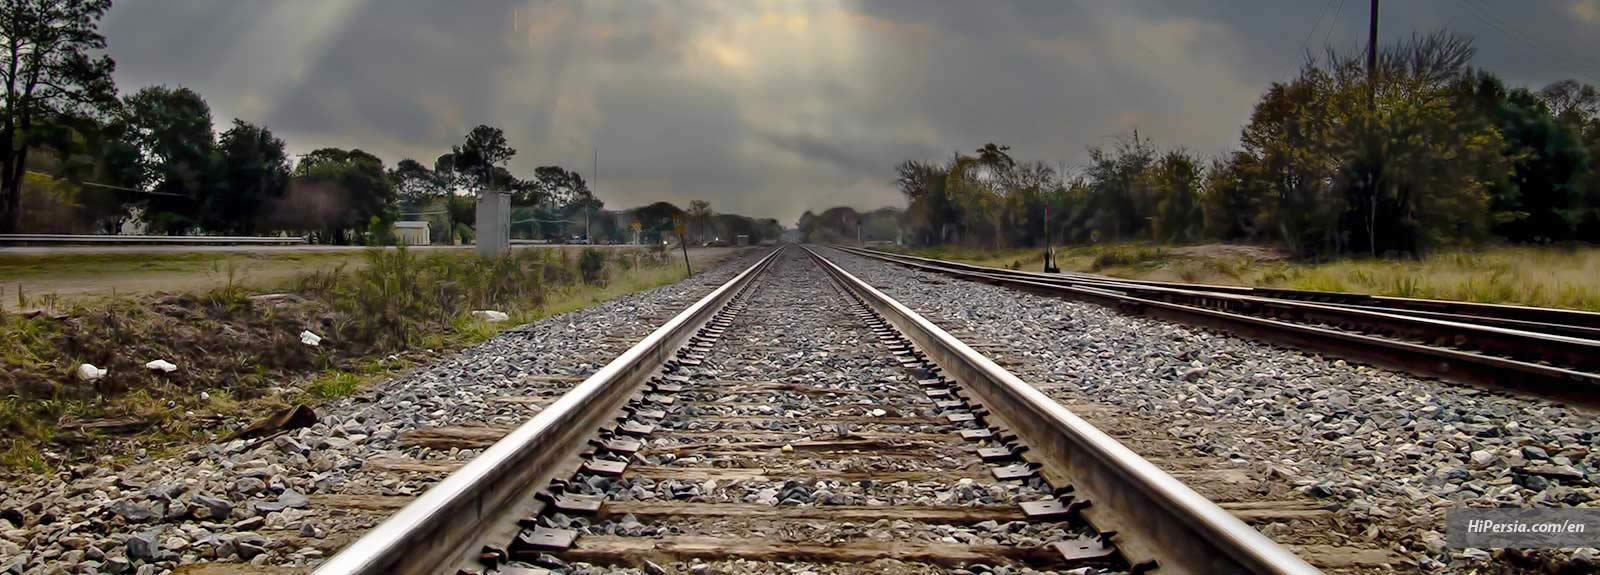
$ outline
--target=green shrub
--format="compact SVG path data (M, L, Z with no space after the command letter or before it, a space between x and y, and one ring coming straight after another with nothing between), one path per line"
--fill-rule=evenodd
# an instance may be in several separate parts
M579 260L579 270L584 283L591 285L604 285L606 278L605 271L605 254L601 250L593 248L585 248L581 253Z
M1096 256L1091 264L1091 271L1098 271L1113 267L1136 266L1142 264L1158 262L1165 257L1164 251L1158 248L1152 248L1137 246L1119 246L1107 248Z
M354 374L343 372L336 372L318 378L307 387L307 391L315 397L326 399L335 399L350 396L360 387L362 381L360 377Z

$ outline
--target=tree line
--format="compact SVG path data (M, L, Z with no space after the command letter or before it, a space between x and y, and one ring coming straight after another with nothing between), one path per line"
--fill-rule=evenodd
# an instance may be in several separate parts
M1295 78L1270 85L1255 106L1235 152L1209 160L1182 148L1161 149L1135 132L1108 146L1090 148L1088 163L1067 174L1041 162L1017 162L1007 146L992 144L941 162L907 161L897 165L895 183L909 204L897 220L906 242L921 244L959 243L980 246L1038 246L1045 241L1088 242L1140 239L1163 242L1234 241L1279 243L1302 256L1420 254L1432 249L1496 240L1521 243L1600 242L1600 91L1571 79L1533 90L1509 86L1493 73L1472 67L1473 45L1469 37L1442 32L1410 38L1382 48L1370 77L1360 57L1332 52L1306 62Z
M120 97L111 76L116 67L97 28L110 0L29 0L0 7L0 79L5 81L5 102L0 114L0 139L10 144L0 160L0 232L117 232L129 221L139 221L148 234L295 234L323 243L362 243L397 219L429 219L435 243L471 242L475 216L475 191L487 189L511 194L514 238L545 239L581 237L595 241L659 241L674 230L674 218L692 223L701 236L747 234L754 240L776 239L782 228L774 221L712 212L709 202L695 201L687 211L663 202L631 210L607 211L579 172L554 165L538 167L524 180L505 167L516 154L499 128L481 124L467 132L461 142L427 163L405 158L390 168L377 156L361 149L321 148L291 159L284 142L265 127L238 119L217 135L208 102L191 88L154 86Z

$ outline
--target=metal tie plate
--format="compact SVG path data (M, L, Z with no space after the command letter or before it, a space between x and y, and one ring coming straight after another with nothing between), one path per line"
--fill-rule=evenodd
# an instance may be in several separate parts
M675 403L675 399L673 396L661 394L647 394L644 399L648 402L664 405L671 405Z
M590 459L585 461L581 467L581 471L595 475L610 476L620 476L625 470L628 464L624 461L615 461L600 459Z
M963 439L971 441L978 441L988 439L993 437L993 432L988 429L967 429L960 432Z
M654 425L650 424L641 423L630 420L620 425L617 429L618 433L635 436L643 436L648 435L653 432Z
M692 383L692 379L686 376L678 375L666 375L661 378L667 381L682 384L687 384Z
M974 421L976 420L976 416L969 412L947 412L942 415L948 420L953 423L960 423Z
M601 444L605 449L611 452L626 455L630 455L636 452L642 447L642 443L636 440L625 438L612 438Z
M959 399L950 399L946 400L935 401L935 406L944 409L950 409L962 407L966 405L964 401Z
M948 388L930 388L925 391L926 395L932 398L948 397L952 394Z
M654 384L653 390L660 393L675 393L683 391L683 387L681 385L673 384Z
M993 468L991 470L992 474L999 480L1016 480L1029 478L1035 474L1035 470L1031 465L1024 463Z
M1030 520L1051 521L1069 518L1072 513L1072 507L1066 502L1058 500L1047 500L1043 501L1035 501L1023 502L1018 505Z
M522 531L514 541L513 548L541 551L564 551L572 546L578 535L578 531L543 527L537 527L533 529Z
M1016 453L1011 449L1007 447L982 447L977 450L980 459L986 462L996 462L1010 460L1016 457Z
M555 509L563 513L588 515L598 513L605 499L601 496L574 494L562 494L554 497L551 502Z
M660 420L666 416L666 412L664 410L652 409L633 409L632 412L635 417Z
M1104 537L1083 537L1072 540L1057 542L1051 544L1062 556L1067 562L1072 563L1104 559L1111 557L1117 551L1106 542Z

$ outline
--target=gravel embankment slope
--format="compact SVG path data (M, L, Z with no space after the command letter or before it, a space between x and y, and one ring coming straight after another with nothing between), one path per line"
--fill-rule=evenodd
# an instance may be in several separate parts
M178 566L207 561L302 567L315 563L386 516L387 509L364 513L316 508L318 500L418 494L443 474L399 472L374 463L386 460L468 460L478 449L437 450L404 444L404 434L415 429L462 424L512 425L524 421L575 383L571 376L586 376L686 306L754 262L766 250L749 250L694 278L515 328L426 369L418 369L349 398L318 407L319 423L270 440L198 446L175 458L119 462L107 460L46 476L13 479L0 486L0 573L110 573L165 574ZM534 396L539 402L506 400Z
M1596 551L1589 548L1540 553L1445 548L1444 510L1455 507L1539 507L1594 506L1600 491L1600 426L1594 413L1538 399L1509 396L1334 360L1211 331L1125 315L1100 306L1047 298L911 270L831 250L827 257L983 351L1169 471L1205 468L1238 471L1247 479L1231 486L1174 473L1202 493L1219 501L1305 498L1336 508L1331 517L1312 522L1289 519L1255 523L1257 528L1283 543L1384 551L1402 559L1396 570L1437 572L1491 560L1490 572L1559 570L1594 573ZM1383 571L1370 565L1349 567L1350 572Z

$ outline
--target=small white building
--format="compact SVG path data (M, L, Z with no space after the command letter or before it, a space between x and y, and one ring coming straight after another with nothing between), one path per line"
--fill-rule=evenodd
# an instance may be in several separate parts
M391 230L398 245L428 245L431 241L430 226L428 221L395 221Z

